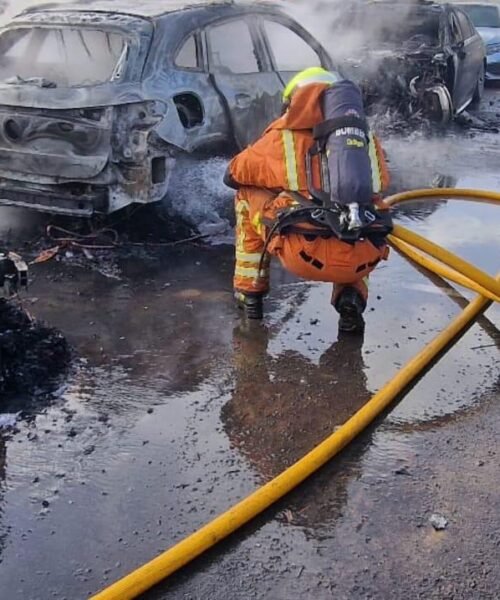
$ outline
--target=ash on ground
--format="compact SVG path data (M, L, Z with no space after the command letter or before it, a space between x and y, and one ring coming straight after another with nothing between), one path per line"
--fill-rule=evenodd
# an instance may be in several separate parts
M0 395L15 395L23 393L48 393L55 389L60 378L68 369L71 354L69 346L62 334L56 330L34 320L19 306L13 301L0 298Z

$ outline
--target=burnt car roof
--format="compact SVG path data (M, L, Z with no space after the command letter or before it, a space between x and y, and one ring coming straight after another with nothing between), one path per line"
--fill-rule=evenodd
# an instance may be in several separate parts
M50 11L59 12L112 13L152 19L171 13L191 9L218 6L239 6L249 8L253 8L265 6L272 7L277 7L276 3L264 0L253 1L247 0L145 0L140 1L134 0L77 0L70 3L47 3L29 8L20 14L30 14Z

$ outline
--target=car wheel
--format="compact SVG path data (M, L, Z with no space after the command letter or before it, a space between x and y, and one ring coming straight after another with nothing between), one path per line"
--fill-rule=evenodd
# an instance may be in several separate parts
M485 68L483 63L480 70L472 99L473 103L479 103L483 96L485 85Z
M430 121L444 125L448 124L451 120L454 112L452 98L446 86L442 85L437 85L427 90L426 90L423 96L423 109L426 116Z

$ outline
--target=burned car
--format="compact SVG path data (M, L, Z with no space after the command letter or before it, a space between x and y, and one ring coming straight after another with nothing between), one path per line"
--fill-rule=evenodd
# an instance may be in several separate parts
M352 77L357 79L363 89L367 103L371 106L386 106L396 109L404 116L421 115L435 121L445 123L461 112L472 102L480 99L484 89L486 59L484 44L467 15L456 6L423 1L408 2L383 0L353 3L340 18L337 29L345 31L349 23L349 36L357 32L362 46L347 63L347 68Z
M257 138L269 121L280 114L282 89L295 73L308 66L333 67L327 52L306 30L271 3L189 0L156 1L99 0L56 5L49 4L25 11L11 21L0 33L0 203L27 207L48 212L80 216L116 211L134 203L153 203L166 196L172 171L178 158L187 153L211 154L236 152Z

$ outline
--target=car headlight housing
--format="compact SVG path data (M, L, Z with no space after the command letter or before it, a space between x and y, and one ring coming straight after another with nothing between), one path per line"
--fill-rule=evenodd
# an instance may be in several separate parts
M500 53L500 42L494 42L496 43L488 44L486 47L486 52L488 56L493 54Z

